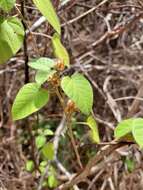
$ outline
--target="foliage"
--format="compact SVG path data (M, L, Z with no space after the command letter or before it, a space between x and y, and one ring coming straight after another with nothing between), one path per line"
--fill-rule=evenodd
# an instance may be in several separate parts
M92 88L90 84L84 76L78 73L76 73L71 76L72 77L67 76L62 78L61 85L63 90L68 97L72 100L73 100L76 105L84 114L89 115L92 109L93 101L93 93Z
M61 30L60 23L55 11L53 6L51 2L51 0L41 0L43 1L39 0L33 0L33 1L36 6L40 11L47 19L48 21L59 34L61 34Z
M24 37L24 30L21 21L19 19L10 17L10 18L5 19L1 19L0 24L0 49L1 51L0 64L3 63L13 56L20 48L22 45ZM8 51L5 51L6 50Z
M60 40L60 36L59 35L55 33L52 38L52 42L55 56L60 59L63 60L64 64L64 65L69 66L70 62L68 53L64 46L63 45Z
M62 107L64 116L66 117L66 124L69 131L73 146L74 146L76 155L77 155L77 151L73 141L72 130L70 124L73 116L76 117L75 113L80 112L86 117L85 122L78 122L87 126L90 128L90 135L94 143L100 143L100 137L96 120L94 119L92 110L93 104L93 91L92 86L86 77L81 72L75 72L69 75L67 71L71 69L70 62L70 57L68 51L62 43L61 28L60 22L55 9L51 1L49 0L33 0L34 4L54 29L53 35L50 38L54 54L54 57L42 57L30 60L28 66L36 71L35 77L35 81L25 84L18 92L12 106L12 116L13 120L19 120L27 117L40 110L45 106L46 106L50 99L50 94L55 95L58 97ZM0 17L0 64L4 63L7 61L19 51L23 44L25 33L23 25L20 18L15 16L10 16L9 12L15 6L15 0L0 0L0 8L7 16ZM129 142L136 142L142 149L143 145L143 140L142 136L143 132L143 118L130 118L120 122L115 129L114 134L117 143L122 141ZM55 159L55 152L52 140L49 141L49 136L53 136L55 134L49 129L45 129L39 134L34 136L35 143L37 152L39 153L40 163L37 164L41 175L45 172L45 167ZM49 174L43 185L54 189L58 184L55 173L54 167L50 164ZM33 160L27 160L25 169L29 172L32 172L36 170L35 163ZM125 161L129 171L134 170L134 165L133 161L128 159Z
M28 160L26 163L26 169L28 172L32 172L34 169L34 162L32 160Z
M115 138L119 139L129 134L130 133L132 133L134 140L141 146L139 147L143 147L143 140L142 136L143 132L143 119L141 118L132 118L130 119L124 120L120 122L117 126L115 130Z
M89 116L87 119L86 125L87 124L91 130L91 131L90 135L91 133L91 138L92 138L94 142L99 143L100 141L100 139L98 129L97 124L95 120L92 116Z
M15 3L15 0L1 0L0 3L0 8L7 12L11 10Z
M42 156L43 154L44 159L49 160L53 160L54 158L54 148L53 143L46 143L48 144L44 144L44 145L41 151L42 151Z
M12 115L14 120L22 119L23 118L37 111L43 107L48 101L49 99L49 95L48 91L40 87L39 84L35 83L28 83L22 87L18 93L12 108Z

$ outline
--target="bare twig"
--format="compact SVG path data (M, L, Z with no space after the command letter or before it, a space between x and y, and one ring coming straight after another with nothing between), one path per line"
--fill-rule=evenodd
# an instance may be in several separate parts
M91 168L97 164L99 162L104 159L104 157L108 156L114 152L114 151L123 146L130 144L130 143L119 142L119 143L112 145L108 145L102 148L101 151L99 151L97 155L96 155L92 158L90 160L82 172L76 176L70 181L59 187L60 190L64 190L68 189L74 185L80 183L80 182L85 180L87 176L89 176Z

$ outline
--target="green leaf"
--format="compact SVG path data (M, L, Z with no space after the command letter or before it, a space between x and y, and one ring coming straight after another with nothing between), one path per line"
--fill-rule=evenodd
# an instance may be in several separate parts
M36 60L32 60L34 61L29 62L29 66L32 68L36 69L37 71L36 73L35 80L38 84L42 84L47 80L55 73L56 73L56 70L53 69L55 65L55 61L54 60L49 58L42 57Z
M48 21L56 31L60 34L61 34L61 28L59 20L55 10L51 2L51 0L33 0L33 1L36 6L40 11L46 18Z
M70 78L69 76L63 77L62 81L61 82L61 86L66 95L72 100L81 111L83 113L87 115L89 115L92 109L93 103L93 91L91 86L87 79L82 75L78 73L74 73Z
M14 120L16 120L24 118L33 113L37 111L43 107L48 101L49 99L49 95L47 91L47 90L40 88L40 86L36 83L29 83L25 85L20 89L20 90L17 95L13 105L12 108L12 115Z
M51 136L54 135L53 131L49 129L45 129L43 132L43 135L47 136Z
M43 84L45 82L57 72L55 70L51 70L48 72L49 71L46 72L38 70L36 73L35 77L35 81L39 84Z
M0 0L0 8L6 12L9 12L13 7L15 3L15 0Z
M128 134L132 131L132 128L134 120L132 117L131 119L127 119L120 122L115 129L114 134L115 138L119 139L120 138Z
M44 145L46 142L46 137L43 135L39 135L41 136L37 136L35 140L35 142L37 149L39 149L44 146Z
M39 168L41 173L43 174L45 171L45 169L47 165L47 161L42 161L40 164Z
M7 42L11 49L14 54L19 50L23 42L24 36L24 31L22 23L16 18L10 18L6 20L4 20L4 22L0 24L0 41L1 39Z
M4 21L0 23L0 63L3 63L13 56L21 47L23 42L24 36L24 29L22 23L17 18L13 18L13 17L6 20L2 20Z
M98 133L98 128L97 124L95 120L92 116L89 116L86 123L89 127L91 130L91 136L94 141L94 142L99 143L100 142L99 131Z
M133 159L130 159L126 158L125 163L127 166L127 168L129 172L133 172L133 171L135 168L135 163Z
M52 42L55 56L60 59L63 60L65 65L68 66L69 66L70 62L68 52L67 51L61 42L60 37L58 34L54 34L54 36L52 38Z
M25 167L28 172L32 172L34 169L34 162L32 160L28 160L26 163L26 167Z
M47 160L53 160L54 158L54 147L53 143L48 143L44 145L42 149L42 153L43 157Z
M49 72L50 70L54 68L55 64L55 61L54 60L49 58L41 57L41 58L34 60L30 62L29 63L28 65L32 68L36 69L37 70L45 72Z
M13 53L7 42L6 42L1 39L0 40L0 64L4 63L13 56Z
M133 119L132 128L132 130L133 136L135 140L141 148L142 146L143 148L143 119L141 118L135 118L137 119Z
M54 174L50 175L48 177L48 186L51 188L56 188L58 186L58 182Z
M135 141L142 147L143 147L143 119L141 118L133 118L125 120L124 120L118 124L118 126L116 128L114 133L116 138L118 139L125 136L130 133L132 132L132 134L134 138Z

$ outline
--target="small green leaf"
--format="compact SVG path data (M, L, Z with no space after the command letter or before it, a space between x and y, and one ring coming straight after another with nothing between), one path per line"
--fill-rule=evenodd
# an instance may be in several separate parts
M28 172L33 172L34 168L34 162L32 160L28 160L26 163L26 167L25 167Z
M133 120L132 129L133 136L135 140L142 149L143 145L143 119L141 118L137 118Z
M0 0L0 8L6 12L9 12L13 7L15 3L15 0Z
M39 135L41 136L37 136L35 140L35 142L37 149L39 149L44 146L44 145L46 142L46 137L43 135Z
M61 28L59 20L55 10L51 2L51 0L33 0L33 1L36 6L40 11L46 18L48 21L59 34L61 34Z
M47 161L42 161L41 163L40 161L40 166L46 167L47 165Z
M135 168L135 163L133 159L130 159L126 158L125 162L127 166L127 168L129 172L133 172L133 171Z
M98 133L98 128L97 124L95 120L92 116L89 116L86 123L89 127L91 130L91 136L94 141L94 142L99 143L100 142L99 131Z
M42 84L48 80L50 76L51 77L55 73L57 72L53 69L55 65L55 61L54 60L49 58L42 57L36 60L32 60L34 61L29 62L29 66L32 68L36 69L37 70L35 78L35 80L38 84Z
M53 160L54 158L54 147L53 143L48 143L44 145L42 149L42 153L43 157L47 160Z
M15 18L12 17L4 20L0 22L0 64L3 63L13 56L21 47L23 42L24 36L24 29L22 24L19 19Z
M45 129L43 132L43 135L47 136L51 136L54 135L53 131L49 129Z
M41 57L41 58L34 60L30 62L29 63L28 65L32 68L33 68L37 70L45 72L49 72L50 70L54 68L55 64L55 61L52 59L44 57Z
M40 164L39 168L41 173L43 174L45 171L45 169L47 165L47 161L42 161Z
M52 42L55 56L60 59L64 61L64 64L67 66L69 66L70 62L68 52L67 51L61 42L60 37L59 35L55 33L53 37L52 38Z
M57 72L54 70L50 70L46 72L39 70L36 72L35 79L35 81L39 84L43 84L45 82Z
M115 129L114 134L115 138L119 139L124 136L128 134L132 131L132 128L134 120L132 117L131 119L127 119L120 122Z
M25 85L20 89L20 90L17 95L13 105L12 108L12 115L14 120L16 120L24 118L33 113L37 111L43 107L48 101L49 99L49 95L47 90L40 88L40 86L36 83L29 83Z
M61 86L66 95L72 100L81 111L83 113L87 115L89 115L92 109L93 103L93 91L91 86L87 79L82 75L78 73L74 73L70 78L69 76L63 77L62 81L61 82Z
M48 186L51 188L56 188L58 186L58 182L54 174L50 175L48 177Z

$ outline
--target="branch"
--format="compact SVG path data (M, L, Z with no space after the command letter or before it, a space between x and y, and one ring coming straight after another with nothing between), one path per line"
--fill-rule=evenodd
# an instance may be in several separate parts
M79 183L85 180L90 174L91 168L97 164L99 162L104 159L104 157L108 156L113 153L113 152L119 148L123 147L123 146L132 144L133 143L123 142L117 142L117 143L105 146L92 158L91 158L83 171L78 174L70 181L64 184L59 187L59 190L64 190L69 189L74 185ZM113 142L115 142L114 140Z

